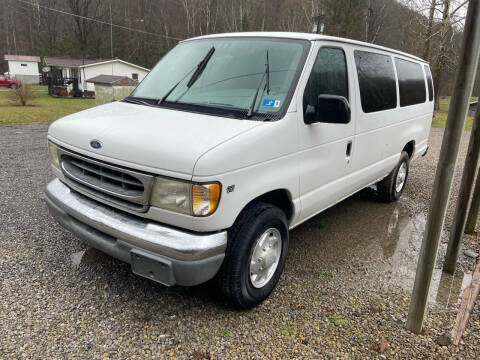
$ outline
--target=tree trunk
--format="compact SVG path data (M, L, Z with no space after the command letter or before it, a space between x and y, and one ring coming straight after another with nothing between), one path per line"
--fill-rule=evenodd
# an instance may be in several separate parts
M432 30L434 22L434 17L436 6L436 0L431 0L431 4L429 12L429 17L427 27L425 33L425 42L424 47L423 58L424 60L428 60L430 53L430 42L432 34Z

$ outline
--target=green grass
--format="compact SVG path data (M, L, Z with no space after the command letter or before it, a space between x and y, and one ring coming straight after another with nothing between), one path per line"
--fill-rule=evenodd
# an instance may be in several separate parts
M440 109L434 112L434 117L432 123L432 127L440 128L444 128L446 123L447 116L450 103L450 97L442 96L440 98ZM470 131L472 128L473 120L473 116L468 115L465 130ZM475 98L471 98L471 101L477 100Z
M348 327L349 325L349 319L346 317L339 315L333 315L335 316L328 317L328 320L334 324L335 326Z
M295 335L296 331L296 328L294 326L286 325L281 328L281 334L285 336L288 336Z
M32 88L35 94L35 99L25 106L21 106L10 101L8 91L0 91L0 125L26 124L43 123L50 123L64 116L95 106L96 104L94 99L62 98L55 98L48 95L46 86L33 85ZM444 128L448 112L448 108L450 103L450 97L441 96L440 101L440 109L435 112L432 127ZM473 116L468 116L465 129L470 131L473 123ZM323 224L319 224L319 229L324 228Z
M222 336L227 338L231 336L231 331L228 329L223 329L222 328L221 333Z
M92 107L96 105L94 99L70 98L55 98L48 95L46 86L32 86L36 97L25 106L21 106L16 103L12 103L9 99L8 91L0 91L0 125L26 124L43 123L50 123L64 116Z

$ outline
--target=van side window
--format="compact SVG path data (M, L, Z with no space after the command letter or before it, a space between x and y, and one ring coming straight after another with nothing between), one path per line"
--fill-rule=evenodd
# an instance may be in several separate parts
M395 58L395 62L399 84L400 106L402 107L426 102L426 93L425 78L420 64L413 62L397 58Z
M430 69L430 67L426 65L424 65L425 71L427 77L427 81L429 97L429 101L433 101L433 84L432 75Z
M390 56L374 53L356 50L354 54L359 83L362 108L365 113L380 111L395 108L397 103L396 86L396 82L392 60Z
M348 80L346 62L344 51L339 48L334 48L323 47L319 51L314 65L306 86L304 94L303 103L304 115L307 106L316 107L317 101L319 95L337 95L345 97L348 101Z

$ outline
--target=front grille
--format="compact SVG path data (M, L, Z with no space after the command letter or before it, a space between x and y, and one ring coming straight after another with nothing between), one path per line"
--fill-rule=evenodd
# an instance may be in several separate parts
M118 171L106 168L102 166L81 159L77 159L69 156L64 156L63 163L65 170L76 178L76 179L89 184L96 188L100 188L106 191L132 197L138 197L143 195L144 190L144 186L142 182L134 177Z
M59 149L59 155L63 172L72 187L82 192L87 192L98 200L102 201L135 211L145 211L148 209L151 187L153 183L153 176L100 161L74 153L64 149Z

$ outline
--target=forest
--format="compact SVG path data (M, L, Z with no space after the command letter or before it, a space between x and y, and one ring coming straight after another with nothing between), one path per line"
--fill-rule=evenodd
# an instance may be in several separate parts
M461 40L463 22L468 1L460 0L197 0L0 0L0 48L2 54L12 54L46 56L65 56L89 59L117 57L150 68L170 49L183 39L213 33L247 31L281 31L314 32L366 41L411 53L430 61L437 95L450 94Z

